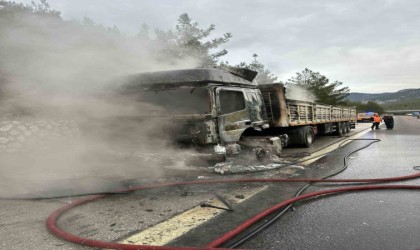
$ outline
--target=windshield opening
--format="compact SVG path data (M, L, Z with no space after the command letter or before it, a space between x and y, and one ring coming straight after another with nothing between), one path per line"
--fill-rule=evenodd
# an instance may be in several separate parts
M155 90L142 92L141 91L138 101L149 104L153 106L158 109L160 114L169 115L176 115L199 114L210 114L209 93L208 89L204 88L178 88L176 89ZM156 113L152 108L151 112Z

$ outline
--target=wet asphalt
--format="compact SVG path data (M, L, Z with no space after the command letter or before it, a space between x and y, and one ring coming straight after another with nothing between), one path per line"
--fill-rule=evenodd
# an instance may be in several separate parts
M333 196L302 203L295 206L296 210L289 213L257 237L245 243L241 248L268 249L419 249L420 219L418 212L420 201L418 191L374 191ZM250 184L195 186L188 186L139 192L128 195L115 195L94 203L79 207L64 215L59 224L67 230L81 236L109 241L113 241L156 224L202 202L214 197L214 193L223 194L236 189L258 187L267 184L256 183ZM411 166L420 165L419 147L420 143L420 120L409 117L396 117L395 130L385 130L370 131L362 138L371 139L381 139L381 141L351 156L348 169L334 178L374 178L404 175L415 173ZM0 226L0 249L91 249L63 241L48 233L45 227L45 220L52 211L78 198L70 198L35 200L1 200L0 204L2 219ZM169 246L204 246L230 229L259 212L275 204L292 196L304 184L298 183L281 183L272 185L265 191L234 207L235 212L226 212L207 223L171 242ZM343 164L343 157L353 150L365 145L368 141L355 141L330 153L325 157L303 169L291 167L279 170L248 174L243 176L226 176L221 178L238 177L322 177L340 169ZM314 142L321 144L310 148L309 152L338 139L327 137ZM285 149L286 154L295 154L303 149ZM197 174L204 174L193 169L188 173L198 179ZM172 176L178 178L178 172L185 174L185 169L181 169ZM420 179L408 183L420 185ZM317 186L310 189L315 190L326 187Z
M289 212L273 225L251 240L242 245L241 248L262 249L420 249L420 191L388 190L377 191L358 192L324 197L296 204L294 211ZM383 124L379 130L371 130L361 138L366 140L356 141L328 154L310 167L318 169L317 175L332 173L343 167L343 157L349 153L368 144L370 139L382 140L350 156L348 162L348 167L344 172L332 178L375 178L399 176L416 173L412 166L420 166L420 119L407 116L397 116L395 120L395 126L393 130L387 130ZM307 192L336 187L315 185L311 187ZM420 179L400 183L410 185L420 185Z

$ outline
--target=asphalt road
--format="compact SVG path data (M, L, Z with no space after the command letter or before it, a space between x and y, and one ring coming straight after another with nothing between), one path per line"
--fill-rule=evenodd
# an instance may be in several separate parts
M274 225L252 240L241 246L245 248L272 249L420 249L420 216L419 212L420 202L418 191L369 191L330 196L298 204L295 211L290 212ZM404 116L396 117L394 130L388 130L382 125L380 130L373 130L363 136L364 139L380 139L381 141L351 156L348 169L334 178L376 178L406 175L414 173L413 166L420 166L420 119ZM313 164L314 166L325 165L338 168L341 164L343 155L361 146L366 145L367 141L357 141L329 154L321 160ZM420 185L420 179L404 182L404 184ZM320 189L325 187L314 186L308 192Z
M79 236L107 241L118 241L183 213L187 210L204 202L214 199L216 193L226 197L230 194L245 201L233 203L235 212L225 212L209 208L209 212L219 215L167 244L175 246L202 246L249 217L267 207L293 195L302 184L283 184L279 185L253 184L215 184L204 187L200 186L182 186L137 192L126 195L113 195L99 201L76 208L63 216L58 223L61 227ZM0 199L0 249L89 249L57 238L46 230L45 221L49 214L60 207L77 199L76 197L34 200ZM397 118L395 129L391 131L386 130L372 131L364 135L372 138L381 136L382 142L355 155L350 168L339 177L375 177L401 175L414 172L410 167L417 164L420 158L415 150L420 142L418 133L420 122L408 117ZM317 202L299 207L295 212L289 214L281 222L259 237L248 243L243 247L268 249L291 248L324 248L332 245L323 241L316 243L316 239L310 239L308 235L318 235L313 237L333 239L332 235L328 235L327 228L339 229L333 215L351 219L351 215L342 216L343 208L328 207L326 215L329 219L328 223L324 223L325 229L307 227L319 224L315 219L307 224L303 224L313 217L307 213L297 215L303 209L326 211L324 205L318 208L311 206ZM359 142L353 142L337 150L308 167L296 166L271 171L247 174L239 176L217 176L202 168L198 169L172 166L165 169L171 181L179 181L183 179L193 180L209 178L256 177L289 177L306 176L321 177L341 165L343 155L350 150L359 146ZM136 179L122 183L114 184L127 175L107 175L101 172L96 173L96 178L102 180L89 186L89 181L96 179L92 172L85 176L81 172L66 181L62 179L41 188L33 187L33 192L43 194L64 194L69 195L80 190L95 191L103 189L109 190L123 186L130 186L147 181L147 178ZM317 139L312 147L308 149L293 148L285 149L284 153L292 157L312 153L333 143L345 140L345 137L326 136ZM367 128L370 124L360 124L352 134ZM400 150L398 160L399 164L395 165L395 151ZM382 205L392 204L388 199L380 199ZM81 187L74 184L78 176L81 180ZM407 216L406 221L415 223L415 218ZM417 202L414 196L418 194L413 192L411 202ZM148 179L149 182L163 181L161 179ZM117 168L113 160L107 165ZM407 203L405 199L401 198L400 204ZM290 223L288 227L284 227L285 220ZM333 205L338 197L332 197ZM400 225L396 221L392 221L392 225ZM256 194L247 198L256 189ZM348 229L351 235L355 229ZM414 228L412 232L420 236ZM137 172L131 171L131 177ZM293 234L297 238L290 236L285 234ZM299 220L303 225L298 227ZM361 199L357 194L355 199ZM362 221L368 224L372 221ZM357 207L352 203L350 207Z

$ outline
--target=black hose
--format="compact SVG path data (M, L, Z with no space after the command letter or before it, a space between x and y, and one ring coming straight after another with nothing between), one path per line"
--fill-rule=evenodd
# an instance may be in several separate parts
M239 239L235 241L225 245L224 247L229 248L235 248L239 246L265 229L279 219L285 214L293 207L294 203L288 204L288 206L281 210L270 219L265 222L243 236ZM348 157L357 152L370 146L375 143L379 142L381 139L348 139L339 145L341 146L344 142L349 141L355 140L366 141L371 141L370 143L347 154L344 158L344 162L343 167L335 172L321 178L322 179L326 179L332 177L341 173L346 170L348 166L347 161ZM314 183L310 182L298 190L293 197L296 197L300 195L310 187ZM321 157L317 156L316 158Z

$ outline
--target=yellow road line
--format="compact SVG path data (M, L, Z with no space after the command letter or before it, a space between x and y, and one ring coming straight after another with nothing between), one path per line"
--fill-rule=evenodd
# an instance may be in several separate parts
M163 222L120 241L120 243L131 244L151 245L160 246L167 244L171 241L183 235L189 231L197 227L215 217L225 212L224 210L207 207L202 207L199 205L192 208ZM224 194L223 197L232 204L238 204L248 199L267 188L267 186L257 187L246 187L240 190L240 192L243 197L235 197L234 193L238 193L239 190L235 190L228 194ZM221 207L226 207L219 199L212 199L206 203L208 204Z

